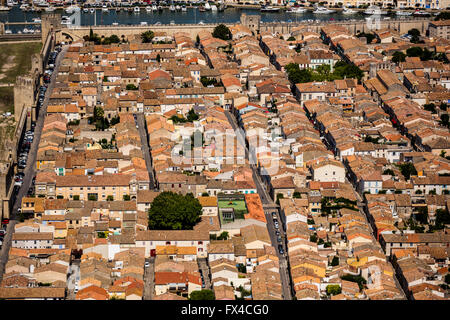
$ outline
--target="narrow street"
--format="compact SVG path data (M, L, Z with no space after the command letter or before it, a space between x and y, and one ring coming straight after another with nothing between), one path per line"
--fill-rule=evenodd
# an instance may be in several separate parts
M80 262L79 260L77 261L73 261L69 268L69 276L67 279L67 300L75 300L76 293L74 291L76 284L76 283L80 281Z
M155 191L156 187L155 180L153 170L151 156L150 154L149 141L145 119L145 118L143 113L137 113L139 114L135 114L137 119L136 122L138 126L138 129L141 139L142 150L146 164L149 175L150 183L150 188Z
M37 115L36 125L34 131L34 138L30 149L26 167L24 171L24 176L23 183L19 190L14 204L11 211L10 219L0 254L0 280L2 279L6 264L8 260L9 252L11 245L12 235L15 225L18 221L16 219L17 210L21 205L22 198L27 194L29 188L31 187L32 181L36 173L36 164L37 151L41 135L50 95L53 89L57 73L59 69L60 63L68 48L66 45L58 55L56 59L54 72L52 74L51 79L46 92L44 100Z
M155 267L155 259L156 258L152 257L145 260L149 262L149 266L144 269L144 285L143 300L151 300L153 299L154 289Z
M287 259L287 252L286 239L284 225L279 213L278 206L273 201L267 191L265 186L260 177L257 168L255 164L250 164L253 172L253 179L255 183L257 191L261 199L263 205L267 223L268 232L279 259L280 275L282 283L283 293L284 300L292 300L292 290L289 273ZM279 228L278 230L282 239L281 243L283 247L284 252L282 255L279 251L278 246L280 244L277 239L276 230L271 212L275 212L279 223ZM242 131L238 130L238 125L234 116L229 112L225 110L225 115L227 116L228 120L237 134L242 135ZM249 151L246 145L245 147L245 155L248 160ZM245 141L245 138L241 136L238 140Z
M203 277L203 279L205 286L203 289L206 289L211 290L212 288L211 280L210 271L207 260L206 258L198 258L197 261L199 268Z

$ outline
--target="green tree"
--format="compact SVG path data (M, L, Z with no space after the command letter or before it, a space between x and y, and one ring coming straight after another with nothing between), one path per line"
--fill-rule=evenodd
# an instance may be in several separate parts
M154 38L154 32L150 30L148 31L144 31L146 32L141 33L141 39L143 43L151 43L153 38Z
M110 36L109 39L111 43L120 43L120 38L116 35L114 34Z
M363 277L359 275L357 276L349 274L346 274L342 276L341 275L341 279L348 281L355 282L357 283L360 289L361 290L362 290L364 286L367 282Z
M450 284L450 273L449 273L447 274L446 274L445 278L445 282L446 284Z
M127 90L138 90L138 88L133 84L127 84L126 87Z
M93 113L94 118L94 122L95 121L102 119L104 116L104 110L100 107L96 107L95 105Z
M227 231L223 231L217 238L217 240L228 240L229 236L229 233Z
M126 194L124 195L123 196L123 201L130 201L131 199L130 195Z
M343 61L339 61L335 64L334 69L334 75L342 79L345 77L348 78L355 78L359 80L363 77L364 73L363 72L360 68L355 65L347 63Z
M418 206L417 211L414 215L416 220L421 223L424 224L426 224L428 220L428 208L425 206L421 207L419 207Z
M276 197L277 198L276 203L277 204L278 204L279 206L280 202L279 200L284 198L284 195L282 193L278 193Z
M420 40L420 31L418 29L414 28L408 31L408 34L412 36L411 37L410 42L413 43L418 43Z
M331 266L338 266L339 264L339 258L338 256L334 256L331 262Z
M407 180L409 180L411 175L417 175L417 171L413 164L411 162L407 162L405 163L399 164L397 165L399 168L402 174L405 178Z
M120 122L120 118L119 115L117 115L111 119L110 124L110 125L114 125Z
M242 273L246 273L246 266L244 264L240 263L238 264L237 265L238 272Z
M188 113L187 116L187 120L188 122L192 122L199 119L199 115L195 113L194 109L192 108L191 108Z
M438 16L437 15L435 19L436 21L441 20L449 20L450 18L450 11L442 11L444 12L440 12Z
M304 83L313 81L312 80L312 72L307 69L299 69L299 65L294 63L289 63L291 64L286 65L285 69L288 74L288 77L291 82L295 84L300 83Z
M100 238L107 238L107 232L97 232L97 237Z
M195 224L199 221L202 213L202 207L197 198L194 198L192 194L183 195L171 192L162 192L155 198L149 211L149 219L148 224L150 229L169 230L181 230L192 229Z
M210 85L215 85L217 84L217 80L214 78L211 79L207 77L203 76L201 76L200 81L204 87L208 87Z
M440 118L441 120L441 125L448 127L449 127L449 115L444 113L445 114L442 114Z
M198 290L191 292L191 294L189 296L189 300L215 300L215 295L213 291L205 289L201 289L203 290Z
M301 196L300 192L296 191L293 193L293 198L301 198Z
M420 35L420 31L418 29L414 28L412 30L411 28L408 32L408 34L412 36L416 36L419 37Z
M78 201L80 198L80 196L78 195L74 195L73 198L73 200Z
M359 39L361 37L365 37L367 40L367 44L373 43L372 42L374 38L375 40L376 36L374 34L370 33L360 33L356 35Z
M406 53L408 57L422 57L423 55L423 49L420 47L411 47L406 50Z
M394 52L394 53L392 57L392 62L399 64L397 63L401 62L404 62L406 57L406 54L402 52L398 51Z
M438 225L445 225L450 224L450 215L448 210L446 209L437 209L436 212L436 217L435 224Z
M295 41L296 40L295 37L291 36L286 40L289 41Z
M112 195L108 195L106 200L109 201L114 201L114 197Z
M383 171L384 176L385 175L389 175L394 176L395 174L393 170L391 169L387 169Z
M328 295L337 295L341 293L341 286L339 285L329 285L326 287L326 291Z
M158 53L156 57L156 60L159 64L161 61L161 57L159 53Z
M233 37L232 36L230 29L226 26L224 24L220 24L214 28L214 30L212 34L213 37L218 38L224 40L229 40Z
M434 52L431 51L426 48L424 50L423 48L423 53L421 57L420 56L420 60L424 61L433 60L434 58Z
M424 109L433 113L436 113L436 108L434 104L432 103L428 104L424 104Z

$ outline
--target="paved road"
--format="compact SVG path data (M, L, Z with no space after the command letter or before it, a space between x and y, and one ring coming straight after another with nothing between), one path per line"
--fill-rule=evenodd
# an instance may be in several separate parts
M156 258L152 257L148 259L145 260L150 263L149 267L146 267L144 271L144 285L143 300L151 300L153 299L154 291L154 284L155 264L155 259Z
M12 234L14 230L14 227L17 222L16 217L17 210L21 205L22 198L27 194L28 190L31 186L33 177L36 175L36 165L35 167L38 146L40 139L44 122L44 119L47 112L47 107L50 95L53 89L57 73L58 72L61 60L67 50L68 47L63 47L62 51L58 55L55 64L55 69L51 77L51 81L46 92L44 101L40 108L37 119L34 133L34 138L30 149L26 167L24 171L25 177L24 175L23 183L17 195L16 200L13 206L10 218L0 255L0 279L1 281L5 268L5 266L8 260L9 252L11 245Z
M153 190L157 189L156 188L155 180L153 171L152 162L149 145L149 141L146 126L145 118L143 113L140 113L136 114L138 129L141 139L142 150L148 171L149 175L150 183L150 188Z
M197 261L198 265L204 280L205 287L204 289L212 290L212 285L211 280L210 269L206 258L198 258Z
M67 280L67 290L68 294L67 296L67 300L75 300L75 298L76 294L74 293L75 285L78 281L79 284L80 278L80 262L78 261L73 261L69 268L69 273L70 275Z
M283 291L283 296L285 300L292 300L292 288L290 283L290 279L287 261L287 254L285 236L285 232L282 221L280 218L279 210L268 193L264 184L262 181L255 164L250 164L253 172L253 178L259 195L263 204L266 218L268 231L272 244L275 248L279 259L280 273ZM276 212L278 223L279 221L279 231L282 238L282 243L284 254L280 254L278 248L279 243L277 239L276 230L272 216L272 212ZM241 141L245 141L240 130L238 130L238 125L234 116L230 112L226 111L224 112L233 128L240 137ZM247 147L245 147L246 158L248 159L249 151Z

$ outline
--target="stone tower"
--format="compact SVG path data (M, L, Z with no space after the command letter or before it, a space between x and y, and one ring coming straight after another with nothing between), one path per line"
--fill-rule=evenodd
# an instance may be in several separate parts
M17 76L16 81L14 88L14 113L16 121L20 121L21 116L24 109L28 109L33 107L34 103L35 81L31 75L27 75L23 76Z
M250 15L242 14L240 18L240 21L243 26L245 26L251 30L256 32L260 30L260 21L261 17L258 15Z
M369 78L373 78L377 76L377 64L375 62L371 62L370 64L369 71Z
M43 13L41 17L42 22L41 25L42 42L44 45L46 40L49 33L50 32L55 32L60 31L61 27L61 14L55 13Z

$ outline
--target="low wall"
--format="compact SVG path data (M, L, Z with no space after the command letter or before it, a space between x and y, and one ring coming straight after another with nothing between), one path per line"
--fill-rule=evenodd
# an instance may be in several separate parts
M315 21L283 22L260 23L260 32L284 33L288 33L294 28L300 26L307 26L310 31L320 32L321 27L325 25L336 24L346 27L352 33L367 32L372 30L389 28L397 31L401 33L405 33L412 28L417 28L423 35L427 31L430 18L394 19L385 20L382 16L381 19L376 22L369 23L365 20L341 21L321 21L317 23ZM159 32L165 32L169 35L174 35L180 32L186 32L194 39L200 31L207 31L212 32L217 25L215 22L214 24L201 24L153 25L127 25L113 26L109 25L95 26L63 27L59 35L58 41L64 41L67 36L74 40L81 40L83 36L88 35L91 29L100 36L108 37L114 34L120 37L123 35L126 37L132 35L136 35L148 30ZM224 24L230 26L234 24Z

